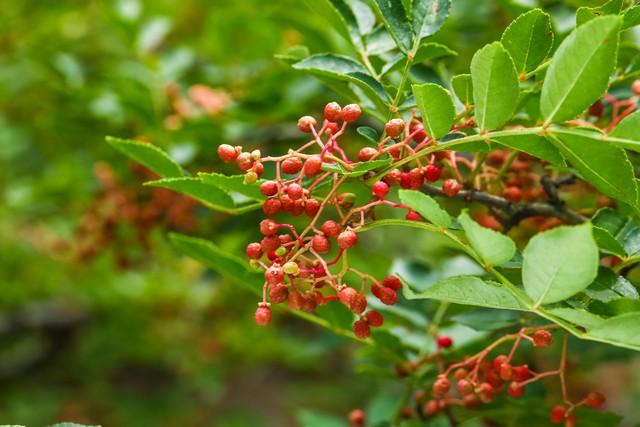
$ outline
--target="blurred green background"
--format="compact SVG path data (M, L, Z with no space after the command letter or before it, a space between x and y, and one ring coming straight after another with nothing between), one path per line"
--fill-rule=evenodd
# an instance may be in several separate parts
M317 113L328 100L344 101L311 78L298 73L273 57L294 45L305 44L312 53L346 50L346 44L302 2L291 0L184 0L0 1L0 423L42 426L63 420L112 426L337 426L352 407L368 407L374 420L388 414L389 398L402 392L402 384L394 379L392 363L383 364L365 348L285 314L278 314L275 327L260 329L253 324L254 297L175 251L165 237L168 230L202 235L237 253L256 233L257 213L238 218L211 212L169 192L141 187L149 173L131 164L104 142L104 135L146 139L166 149L187 168L228 171L214 156L216 145L226 142L277 153L297 139L294 123L300 115ZM513 17L536 1L455 0L451 17L436 40L444 41L461 55L451 63L451 71L464 71L472 53L483 44L496 39ZM406 233L386 241L398 251L396 261L372 249L378 275L401 262L423 275L438 263L437 241L420 243L422 251L407 251L403 243ZM603 374L627 383L615 409L637 417L632 403L640 398L640 381L628 354L613 352ZM543 2L554 16L556 27L571 28L575 6L589 2ZM595 361L609 349L590 345ZM580 362L588 372L589 358ZM415 72L434 72L426 67Z

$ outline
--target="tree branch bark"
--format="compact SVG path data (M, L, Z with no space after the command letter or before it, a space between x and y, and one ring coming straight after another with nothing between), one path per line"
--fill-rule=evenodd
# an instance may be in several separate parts
M543 188L549 197L549 202L514 203L504 198L478 190L461 190L454 198L470 202L474 201L489 207L497 214L503 226L504 231L507 231L520 223L524 219L536 216L553 217L558 218L569 224L579 224L589 220L577 212L568 209L558 195L557 190L558 186L569 184L575 180L574 176L567 177L555 182L543 175L541 182ZM422 187L423 192L432 196L442 196L447 197L441 189L437 187L427 185Z

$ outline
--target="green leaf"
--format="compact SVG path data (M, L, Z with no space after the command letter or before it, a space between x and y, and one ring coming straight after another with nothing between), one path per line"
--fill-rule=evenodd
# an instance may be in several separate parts
M274 58L284 62L285 63L291 65L309 56L310 54L308 47L300 45L295 45L286 49L283 53L274 55Z
M182 168L163 151L159 148L151 144L138 141L121 139L112 137L106 137L107 142L119 151L148 168L162 177L180 177L184 175Z
M217 173L209 173L199 172L198 177L203 183L215 186L227 192L234 192L258 201L262 201L266 198L260 192L259 185L258 183L250 184L244 184L244 175L238 175L228 176Z
M374 13L366 1L362 0L351 0L350 3L352 12L357 22L357 26L360 35L365 35L370 33L374 29L376 22L376 17Z
M447 56L457 56L457 52L453 51L449 47L439 43L431 42L423 42L418 49L414 57L413 63L415 64ZM387 61L387 62L383 67L380 74L385 75L402 67L406 60L406 55L399 53Z
M365 175L368 172L372 170L387 166L392 162L392 158L389 157L381 159L358 163L353 169L349 170L345 169L341 164L337 163L331 163L333 164L324 163L321 168L326 171L336 172L346 176L353 177L357 177Z
M433 35L441 28L449 14L449 10L451 5L451 0L420 0L414 1L413 12L413 31L416 38L421 39Z
M526 310L527 308L508 290L498 283L494 282L486 282L474 276L456 276L439 281L434 284L424 291L416 293L407 286L403 287L404 295L408 300L419 299L433 299L458 304L493 308L517 310Z
M586 137L582 134L559 132L554 131L549 139L560 151L563 155L579 172L582 177L597 188L604 194L636 207L638 198L636 181L633 168L624 150L598 140Z
M468 215L465 210L458 216L458 221L463 228L468 241L472 247L486 264L497 266L506 263L512 259L516 251L516 246L512 239L507 236L490 229L483 227L477 223Z
M373 4L381 16L386 28L395 41L399 49L404 52L409 52L412 46L412 29L405 10L401 0L374 0Z
M525 73L534 70L547 56L553 44L553 31L551 25L551 19L548 14L540 9L534 9L521 15L509 25L502 35L501 41L505 48L510 54L519 73Z
M600 267L596 279L584 290L584 294L591 299L606 303L623 298L632 299L638 299L639 295L637 289L623 276L616 274L613 270L604 267Z
M418 191L408 190L399 190L399 198L402 203L408 206L429 221L438 226L445 228L449 228L451 224L451 218L447 212L441 208L433 198L425 194Z
M500 42L495 42L482 48L474 54L471 64L471 72L476 118L479 127L483 130L492 130L500 127L511 118L517 105L519 94L519 86L517 73L512 59Z
M632 134L637 118L636 116L621 129L619 134L612 133L608 135L597 129L573 128L556 127L550 132L553 134L577 136L594 141L638 152L640 152L640 140Z
M229 194L216 186L202 182L199 178L189 177L183 177L179 178L168 178L145 183L145 185L160 187L170 189L185 194L194 198L202 203L209 208L229 213L237 213L235 203Z
M451 85L454 92L457 97L465 106L469 106L473 104L473 93L472 78L470 74L461 74L453 77L451 81Z
M546 123L560 122L572 119L578 115L600 98L607 88L609 78L615 66L618 43L618 34L620 27L620 18L616 16L605 16L594 19L574 30L560 45L554 55L544 80L541 96L541 111Z
M640 111L637 111L625 117L622 121L621 120L611 133L609 134L611 137L631 140L638 141L636 151L640 151Z
M596 7L580 7L576 12L576 26L580 26L585 23L597 17L605 15L616 15L620 13L623 4L623 0L609 0L604 4L600 6Z
M598 226L594 223L593 232L594 238L597 244L601 251L615 255L622 258L626 256L625 250L621 243L617 241L613 235L607 230Z
M626 10L624 14L623 19L622 29L628 29L636 26L640 24L640 5L636 5Z
M420 111L426 133L433 139L436 140L449 132L454 122L455 110L452 98L446 90L437 84L429 83L419 85L412 85L412 90L418 107Z
M367 70L360 64L349 57L330 54L318 54L307 58L293 65L295 69L307 71L315 75L332 78L353 83L365 92L376 104L378 108L386 110L386 106L385 101L389 99L381 83L368 74Z
M625 347L640 350L640 312L632 312L607 319L599 325L589 331L589 335L607 342L616 344Z
M615 250L615 254L621 257L629 256L633 256L640 253L640 226L637 225L632 218L615 211L610 208L604 208L599 210L591 220L594 225L594 236L598 236L595 229L600 229L599 233L607 233L606 240L613 239L620 246L613 246L614 242L608 242Z
M357 21L351 9L344 0L306 0L305 2L310 9L318 15L324 17L328 24L333 25L340 35L353 44L357 48L363 45L361 39Z
M547 309L546 311L551 314L586 329L591 329L601 324L605 319L597 315L591 313L585 310L566 307L557 307L559 308Z
M261 285L263 281L262 274L250 270L246 262L207 240L175 233L171 233L169 236L172 243L176 249L207 266L229 280L247 287L255 293L261 293Z
M305 427L347 427L347 422L342 418L335 417L331 415L305 410L301 410L297 413L296 418L300 426Z
M538 234L531 239L523 252L523 260L522 275L525 292L535 301L535 306L561 301L585 289L597 276L599 259L598 250L592 235L591 224L587 223L579 226L563 226Z
M563 164L564 160L558 149L551 143L543 137L539 135L529 134L524 135L519 135L501 136L496 138L492 138L491 141L510 148L527 153L531 155L545 160L553 164Z
M372 32L366 36L365 41L367 53L370 55L380 55L388 52L395 49L396 46L394 41L390 34L386 30L385 25L381 25Z
M380 136L379 136L377 131L373 128L364 126L361 126L356 129L357 133L361 135L373 143L376 144L380 141Z

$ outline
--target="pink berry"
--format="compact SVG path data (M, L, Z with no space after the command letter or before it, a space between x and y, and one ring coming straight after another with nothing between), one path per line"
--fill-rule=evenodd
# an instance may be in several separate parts
M358 238L356 234L353 230L347 229L339 234L337 238L338 246L343 249L348 249L356 245L358 241Z
M260 193L266 196L272 196L276 194L277 194L278 188L278 184L274 181L264 181L260 186Z
M261 258L263 254L263 250L261 244L256 242L252 243L249 243L246 248L246 252L247 256L251 259L257 259Z
M297 174L302 169L303 165L302 160L297 157L290 157L282 161L281 168L283 173L288 174Z
M365 339L369 337L371 332L370 329L369 325L366 321L366 320L361 319L354 322L353 327L353 331L357 338L361 339Z
M297 126L299 130L306 133L311 133L313 127L314 129L316 125L317 124L316 119L311 116L302 116L298 121Z
M377 197L382 200L386 197L389 192L389 185L382 181L378 181L373 185L372 189L372 193Z
M320 254L328 253L330 249L330 243L326 236L318 234L313 237L311 242L313 250Z
M382 315L379 312L372 310L365 314L365 318L369 325L373 327L379 327L383 325L384 319Z
M377 150L371 147L364 147L359 151L358 156L359 161L364 162L368 161L379 152Z
M257 325L262 326L266 326L270 323L271 319L271 309L267 303L260 303L254 315L254 318Z
M347 104L342 110L341 114L341 118L346 122L354 122L360 117L361 113L361 107L357 104Z
M439 336L437 339L437 346L441 348L448 348L452 346L453 345L453 341L450 336L444 335L443 336Z
M324 108L324 115L325 119L331 122L336 122L341 118L341 114L342 110L340 106L337 102L329 102Z
M385 124L385 133L392 138L396 138L401 135L405 127L405 122L401 119L397 118L391 120Z
M294 184L290 184L287 188L287 195L293 200L297 200L301 198L302 198L303 193L303 189L301 185L293 183Z
M233 162L237 158L238 154L237 150L233 146L226 144L222 144L218 147L217 152L220 159L227 163Z
M321 229L324 234L329 238L338 236L340 233L341 229L340 225L336 222L332 220L327 220L322 224Z
M260 222L260 230L263 235L268 236L274 235L277 231L279 227L277 223L274 220L270 219L265 219Z
M461 189L461 186L459 182L454 179L448 179L443 183L442 188L443 192L449 197L454 197L458 194Z
M428 165L427 165L424 171L424 178L429 182L435 182L439 180L442 172L441 168L435 165L431 164L430 164Z
M304 166L304 174L309 177L313 177L321 172L322 161L320 156L315 155L310 157L305 161Z

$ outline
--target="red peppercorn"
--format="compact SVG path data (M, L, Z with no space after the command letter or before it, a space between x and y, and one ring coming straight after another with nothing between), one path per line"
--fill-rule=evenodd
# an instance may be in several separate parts
M304 204L305 212L309 217L314 217L318 212L320 208L320 203L318 200L314 199L307 199Z
M301 198L303 194L303 189L301 185L295 183L291 183L287 188L287 195L293 200L297 200Z
M371 286L372 293L383 303L387 305L394 305L397 301L398 297L397 292L390 288L385 287L377 283Z
M409 189L411 186L411 181L410 174L407 172L402 172L400 175L400 184L401 188L405 189Z
M350 426L351 427L364 427L365 423L365 412L360 409L353 409L349 414L348 418Z
M459 182L454 179L448 179L443 183L442 188L443 192L449 197L453 197L457 195L461 189L461 186Z
M605 396L598 392L590 392L585 399L585 405L592 408L598 408L602 406L605 402L606 401Z
M457 383L457 389L458 393L462 396L465 396L470 394L473 393L473 387L471 383L471 382L466 379L459 379Z
M233 146L226 144L221 144L217 150L218 155L223 162L228 163L233 162L238 156L238 152Z
M389 185L382 181L378 181L373 185L372 189L372 193L377 197L382 200L388 195L389 191Z
M422 219L422 217L416 212L412 210L411 210L406 214L405 218L406 220L415 221L421 221Z
M353 230L347 229L339 234L337 238L338 246L343 249L348 249L356 245L358 241L357 234Z
M278 284L270 286L269 293L269 297L270 301L274 304L279 304L287 301L289 294L289 290L287 286L283 284Z
M278 184L274 181L264 181L260 186L260 193L266 196L272 196L276 194L278 190Z
M313 177L321 172L322 162L321 157L317 155L313 155L307 159L304 163L304 174L309 177Z
M279 199L271 198L265 201L263 205L263 210L265 214L269 216L273 216L277 214L281 210L282 206L282 204Z
M432 164L428 164L425 168L423 174L425 179L429 182L435 182L439 180L441 176L442 170L437 166Z
M377 311L371 310L365 314L365 318L369 325L373 327L379 327L383 325L384 319L382 315Z
M383 179L389 186L398 185L400 182L401 177L401 173L399 169L394 169L389 172L385 176Z
M539 329L534 332L533 337L534 346L541 347L546 347L550 345L553 340L553 335L548 331L544 329Z
M270 219L265 219L260 222L260 231L263 235L268 236L274 235L277 231L279 227L279 226L274 220Z
M509 395L515 398L519 398L523 395L525 390L525 386L521 383L517 382L514 381L509 384L507 391Z
M341 114L342 110L340 106L337 102L331 102L326 104L324 108L324 118L331 122L336 122L341 118Z
M313 250L320 254L323 254L329 252L330 248L330 243L328 239L324 235L320 235L318 234L313 237L311 242Z
M365 339L369 337L371 332L370 327L366 320L360 319L356 321L355 321L353 325L353 331L356 337L360 339Z
M439 336L437 339L437 346L441 348L448 348L452 346L453 345L453 341L451 337L449 336L443 335L445 336Z
M448 379L442 376L437 378L432 387L432 394L437 398L441 398L445 396L449 392L451 385Z
M283 173L288 174L297 174L302 169L303 165L302 160L297 157L290 157L282 161L281 168Z
M389 121L385 124L385 133L392 138L396 138L401 135L405 127L405 122L401 119L397 118Z
M402 284L401 280L397 277L393 275L390 275L383 279L381 283L382 286L393 289L394 291L398 291L402 288Z
M512 379L513 373L513 371L512 366L508 363L503 363L500 367L499 374L500 378L504 381L508 381Z
M503 193L503 197L508 200L515 203L519 202L522 198L522 192L520 188L516 186L510 186L505 189Z
M256 242L252 243L249 243L246 248L246 252L247 256L251 259L257 259L261 258L263 254L263 250L261 244Z
M338 236L339 232L340 234L341 229L340 225L336 222L332 220L327 220L322 224L321 229L324 234L329 238Z
M313 127L314 129L316 125L317 124L316 119L310 116L302 116L298 121L297 126L299 130L306 133L311 133Z
M435 415L439 412L440 408L437 400L430 400L425 403L425 404L423 408L424 412L428 415L431 416Z
M556 405L551 411L550 419L553 424L558 424L562 423L565 419L565 414L566 408L562 405Z
M361 113L361 107L357 104L347 104L342 110L341 114L341 118L346 122L354 122L360 117Z
M273 285L282 284L284 277L284 272L279 264L273 263L265 272L265 279L269 285Z
M339 129L339 125L337 123L333 122L327 122L325 126L325 132L330 135L334 135L337 133Z
M523 365L519 366L514 366L513 369L512 379L518 382L522 382L528 379L530 375L529 370L527 365Z
M359 151L358 156L359 161L363 162L368 161L375 156L378 152L377 150L371 147L364 147Z
M414 141L419 143L423 141L427 138L427 135L422 124L422 123L417 122L419 123L414 124L410 129L410 133L414 135L413 136L412 138Z
M366 309L367 305L367 301L365 295L358 293L353 299L349 308L350 308L352 312L358 315L362 314Z
M249 170L253 165L253 159L251 158L251 154L246 152L245 152L238 154L238 155L235 160L236 160L236 164L238 168L245 172Z
M635 80L632 84L631 89L634 95L639 96L640 96L640 80Z
M261 326L265 326L269 324L271 320L271 310L268 303L259 303L256 312L255 310L254 318L257 325Z

